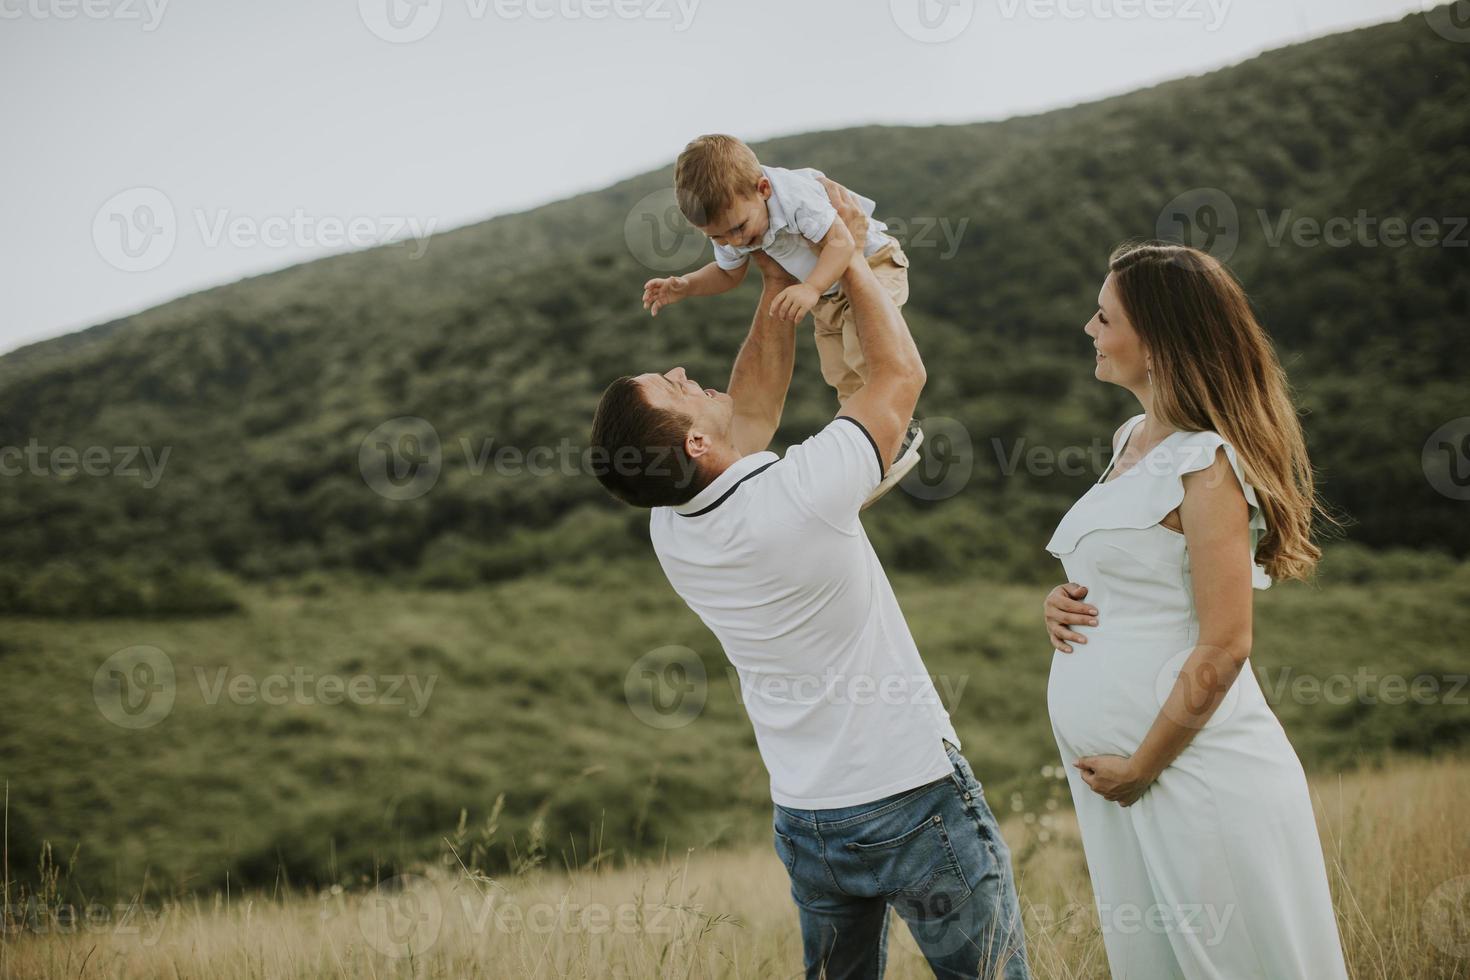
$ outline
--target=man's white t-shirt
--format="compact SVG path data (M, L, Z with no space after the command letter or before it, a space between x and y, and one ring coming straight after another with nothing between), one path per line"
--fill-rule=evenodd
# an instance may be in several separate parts
M770 226L758 245L734 247L713 243L716 263L723 269L732 270L745 265L751 252L763 250L799 281L805 282L817 265L820 242L838 216L818 178L824 175L811 167L795 170L763 166L762 170L770 181L773 192L766 201ZM886 224L873 218L876 205L873 200L853 193L855 202L868 218L864 255L871 256L887 244ZM835 295L841 282L832 284L823 295Z
M881 479L880 454L868 431L853 418L840 417L781 457L769 451L742 457L686 505L653 509L650 530L655 552L673 588L717 637L735 668L776 804L800 809L825 809L863 804L926 783L953 771L941 740L960 742L922 661L889 582L859 520L859 508Z

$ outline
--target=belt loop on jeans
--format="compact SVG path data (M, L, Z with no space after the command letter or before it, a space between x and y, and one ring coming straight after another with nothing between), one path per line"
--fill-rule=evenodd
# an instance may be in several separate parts
M950 778L958 792L967 804L974 797L958 767L951 759L951 767ZM946 739L942 738L942 744L953 751L957 756L960 750Z

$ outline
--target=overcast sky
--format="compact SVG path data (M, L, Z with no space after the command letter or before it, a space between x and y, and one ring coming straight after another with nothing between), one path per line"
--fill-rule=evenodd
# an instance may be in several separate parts
M670 161L692 134L725 130L748 139L867 123L909 124L997 119L1090 100L1240 61L1263 50L1423 9L1415 0L465 0L0 0L0 111L4 289L0 291L0 351L111 319L207 286L412 233L447 229L605 185Z

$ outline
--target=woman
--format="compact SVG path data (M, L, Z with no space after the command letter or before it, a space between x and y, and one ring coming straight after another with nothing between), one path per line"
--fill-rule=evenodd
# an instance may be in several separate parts
M1060 522L1048 546L1073 580L1047 597L1045 617L1055 652L1047 694L1050 717L1068 774L1113 976L1130 980L1169 978L1343 978L1347 976L1303 768L1247 665L1252 641L1252 589L1310 574L1321 553L1309 539L1316 498L1304 441L1279 363L1238 282L1220 263L1197 249L1148 243L1115 251L1096 314L1084 329L1096 346L1096 378L1132 391L1143 409L1114 434L1114 462Z

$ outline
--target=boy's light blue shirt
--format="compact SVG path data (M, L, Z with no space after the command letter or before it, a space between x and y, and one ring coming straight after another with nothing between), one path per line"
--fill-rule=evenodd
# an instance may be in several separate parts
M713 243L716 263L723 269L732 270L744 266L751 252L763 250L798 280L805 282L816 266L820 251L819 241L826 235L837 215L818 179L824 175L811 167L795 170L763 166L762 170L771 183L772 192L767 201L769 227L761 243L750 246L732 247ZM855 201L869 219L863 255L872 256L887 243L886 224L873 218L875 202L854 192ZM839 290L840 283L834 283L823 295L832 296Z

